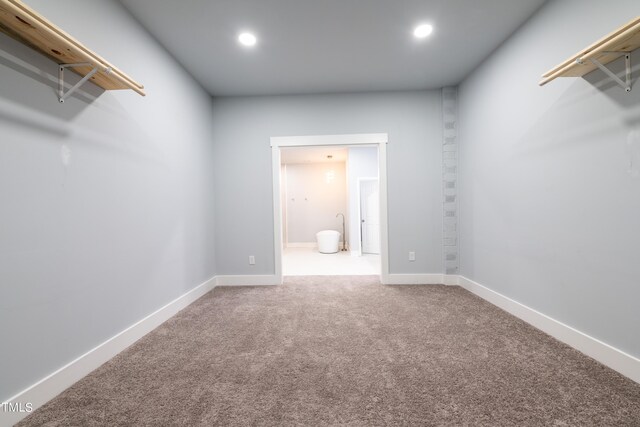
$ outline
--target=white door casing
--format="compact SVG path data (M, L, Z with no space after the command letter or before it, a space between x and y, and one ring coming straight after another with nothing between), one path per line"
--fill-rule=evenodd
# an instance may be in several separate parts
M283 244L282 227L281 186L281 176L280 147L295 146L324 146L341 145L345 146L370 145L378 147L379 177L380 229L381 283L389 284L388 224L387 195L387 161L386 148L388 141L388 134L384 133L366 134L321 135L301 136L270 137L272 152L273 195L274 241L274 269L277 283L282 283L282 250Z

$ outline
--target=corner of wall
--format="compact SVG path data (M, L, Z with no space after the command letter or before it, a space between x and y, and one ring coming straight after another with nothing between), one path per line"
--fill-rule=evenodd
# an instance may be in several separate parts
M442 107L443 129L442 158L443 218L443 257L444 263L443 270L445 274L450 275L458 274L459 267L458 232L458 155L458 92L457 87L444 87L442 91Z

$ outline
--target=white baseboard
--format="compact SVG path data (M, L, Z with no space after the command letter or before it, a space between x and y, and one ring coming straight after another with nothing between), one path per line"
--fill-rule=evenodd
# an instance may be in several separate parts
M386 285L421 285L444 284L444 274L389 274L385 279Z
M313 248L317 247L317 242L294 242L292 243L287 243L286 246L288 248Z
M30 402L34 411L91 372L131 345L164 322L214 288L216 281L214 277L201 284L157 310L131 326L29 387L11 398L6 402L20 402L24 405ZM30 414L25 412L4 412L0 407L0 426L11 426Z
M459 285L459 277L458 275L454 275L444 274L443 277L443 284L451 286L455 286Z
M216 277L216 286L250 286L273 285L277 285L281 284L281 280L275 275L222 275Z
M560 322L548 316L488 288L462 276L458 276L458 284L462 287L557 339L640 384L640 359L637 358L601 341Z
M277 275L240 275L238 276L219 276L212 278L174 300L78 358L11 398L7 402L31 403L35 410L128 347L180 311L217 286L236 286L275 285L280 284ZM437 284L458 285L552 336L633 380L640 383L640 359L636 358L533 309L462 276L435 274L389 274L386 281L389 285L414 284ZM0 426L11 426L30 414L4 412L0 411Z

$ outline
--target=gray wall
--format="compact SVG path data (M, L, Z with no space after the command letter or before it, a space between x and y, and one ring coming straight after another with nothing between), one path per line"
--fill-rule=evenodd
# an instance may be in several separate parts
M612 3L595 0L565 0L549 2L478 69L464 81L460 88L460 222L461 274L635 356L640 358L640 310L636 307L640 296L639 278L640 206L640 51L635 51L634 64L635 87L629 95L598 71L585 78L560 79L538 88L540 74L640 14L640 4L635 0L623 0Z
M214 161L216 205L216 249L219 274L274 274L272 175L270 137L279 136L388 132L389 136L388 155L390 273L442 273L442 191L441 187L442 131L441 91L426 92L272 97L218 98L214 100L214 138L216 142ZM408 251L416 251L416 262L408 262ZM248 255L256 255L256 266L248 266Z
M32 1L28 3L92 49L147 86L146 99L133 92L104 92L93 85L61 106L55 96L57 65L21 44L0 34L0 365L0 401L11 397L214 275L213 216L211 98L134 22L118 3L107 1Z

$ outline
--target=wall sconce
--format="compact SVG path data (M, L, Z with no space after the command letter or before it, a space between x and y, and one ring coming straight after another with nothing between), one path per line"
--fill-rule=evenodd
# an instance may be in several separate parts
M330 170L325 173L325 179L327 183L330 183L334 181L335 177L335 172L334 170Z

